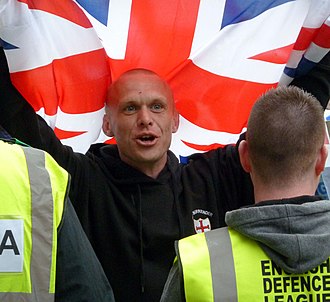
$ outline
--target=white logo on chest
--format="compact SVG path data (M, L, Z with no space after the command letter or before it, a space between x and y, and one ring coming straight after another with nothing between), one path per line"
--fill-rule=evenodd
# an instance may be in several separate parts
M209 211L201 209L196 209L192 211L192 217L194 225L195 232L198 233L206 232L211 230L211 223L209 218L213 216L213 213Z

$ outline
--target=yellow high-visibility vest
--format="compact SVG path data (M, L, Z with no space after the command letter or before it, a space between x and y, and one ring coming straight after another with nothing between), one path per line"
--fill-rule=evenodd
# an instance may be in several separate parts
M183 274L186 302L209 302L213 301L238 302L323 302L330 301L330 263L329 258L317 267L303 274L291 274L287 273L273 262L260 247L257 242L250 239L230 228L221 228L209 232L197 234L180 240L176 243L179 264Z
M0 178L0 301L40 301L45 302L54 301L57 245L57 229L61 223L69 179L68 173L58 165L48 153L37 149L10 144L0 141L0 164L2 176Z

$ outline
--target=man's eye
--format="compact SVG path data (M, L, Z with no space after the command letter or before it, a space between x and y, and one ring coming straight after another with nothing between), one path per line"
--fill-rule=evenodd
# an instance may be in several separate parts
M124 111L129 113L131 112L134 112L136 109L137 108L133 105L130 105L126 107L125 106Z
M165 107L161 104L154 104L151 106L151 110L156 111L162 111L164 108Z

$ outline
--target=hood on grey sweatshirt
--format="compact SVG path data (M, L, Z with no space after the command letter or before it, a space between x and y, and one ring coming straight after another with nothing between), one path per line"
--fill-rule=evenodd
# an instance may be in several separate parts
M287 200L261 203L254 206L246 207L226 213L226 222L228 226L246 236L258 242L267 255L278 265L285 271L289 273L303 273L319 265L327 259L330 255L330 200L319 200L315 201L315 197L307 197L311 202L300 202L307 199L305 195L300 197Z

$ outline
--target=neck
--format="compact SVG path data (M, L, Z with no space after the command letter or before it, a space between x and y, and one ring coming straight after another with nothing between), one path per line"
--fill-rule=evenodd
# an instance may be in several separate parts
M286 199L304 195L314 195L317 187L317 183L309 182L304 182L306 183L301 183L294 185L284 187L280 185L274 186L265 185L263 186L258 184L254 186L255 202L256 203L263 201L270 200L275 200Z

